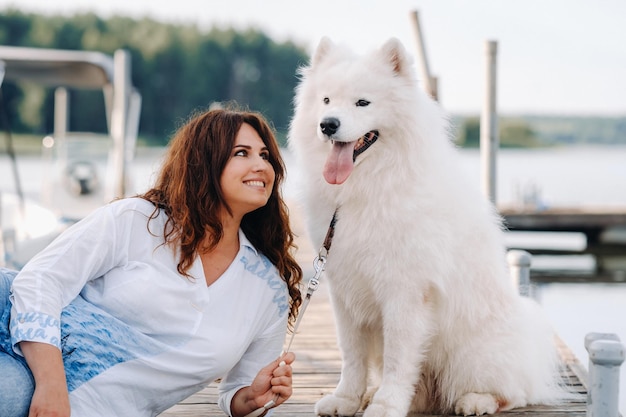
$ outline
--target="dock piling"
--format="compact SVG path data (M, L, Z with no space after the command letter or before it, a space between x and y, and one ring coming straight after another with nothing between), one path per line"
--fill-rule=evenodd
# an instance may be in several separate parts
M620 367L625 358L625 348L616 334L604 333L589 333L585 338L585 347L589 355L589 365L588 374L590 383L588 388L586 417L619 417L619 377Z
M518 289L520 295L527 297L531 296L530 270L532 255L528 252L523 250L509 250L507 253L507 260L512 280L514 284Z
M420 23L419 13L416 9L410 15L413 29L415 33L417 45L417 53L419 60L421 73L423 81L423 88L428 95L435 100L438 100L438 93L437 78L432 75L430 69L427 57L425 42Z
M485 92L483 106L480 123L480 146L482 177L482 187L484 195L495 205L497 201L496 190L497 190L496 177L497 170L496 165L496 155L499 145L498 122L498 117L496 101L497 95L497 55L498 45L497 41L489 40L485 42L486 71L485 74Z

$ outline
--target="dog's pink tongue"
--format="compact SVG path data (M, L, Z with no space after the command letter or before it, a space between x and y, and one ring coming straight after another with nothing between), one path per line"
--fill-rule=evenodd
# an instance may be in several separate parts
M349 176L353 168L353 162L354 142L334 142L332 149L328 157L325 165L323 174L326 181L330 184L342 184Z

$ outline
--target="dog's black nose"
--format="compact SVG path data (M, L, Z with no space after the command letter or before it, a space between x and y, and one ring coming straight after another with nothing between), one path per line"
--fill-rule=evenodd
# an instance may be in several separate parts
M340 126L340 122L339 119L333 117L329 117L322 120L321 124L320 122L320 127L323 134L327 136L331 136L336 133Z

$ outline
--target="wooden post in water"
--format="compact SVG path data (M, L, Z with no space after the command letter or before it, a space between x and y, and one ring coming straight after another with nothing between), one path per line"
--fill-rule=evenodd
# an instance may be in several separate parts
M486 63L485 93L480 125L480 143L482 174L482 188L485 195L495 206L496 203L496 155L499 144L497 112L496 106L497 80L496 74L497 52L497 41L486 41L485 45Z
M420 62L420 68L424 84L424 91L435 100L438 100L438 94L437 79L431 75L428 61L426 51L424 37L423 37L420 24L418 11L414 11L411 13L412 25L416 36L418 57Z

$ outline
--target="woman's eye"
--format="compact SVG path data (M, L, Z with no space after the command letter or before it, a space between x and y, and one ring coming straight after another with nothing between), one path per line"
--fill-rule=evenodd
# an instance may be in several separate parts
M266 160L270 160L270 156L269 153L263 153L262 152L261 157Z
M237 150L234 154L234 156L246 156L247 154L246 150L240 149L242 150Z

